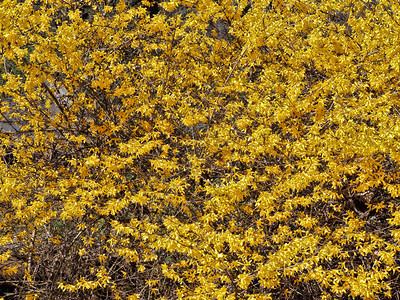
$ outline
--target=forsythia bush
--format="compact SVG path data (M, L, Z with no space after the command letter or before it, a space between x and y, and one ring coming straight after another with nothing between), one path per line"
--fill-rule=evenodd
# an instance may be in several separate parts
M399 297L400 227L400 41L399 1L299 0L174 0L158 3L159 13L148 13L158 4L147 2L72 0L4 0L0 2L1 118L4 124L0 136L2 158L0 169L0 240L1 286L17 299L346 299L377 299Z

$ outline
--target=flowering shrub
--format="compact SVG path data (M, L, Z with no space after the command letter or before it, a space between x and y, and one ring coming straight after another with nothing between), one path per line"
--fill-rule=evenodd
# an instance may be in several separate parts
M400 64L398 34L400 23L398 2L390 0L364 2L344 0L177 1L130 3L122 1L27 1L5 0L0 3L1 117L4 124L0 135L2 158L0 172L0 234L2 281L14 286L8 293L29 299L101 299L326 299L354 297L370 299L398 296L400 220L399 197L400 154L399 93Z

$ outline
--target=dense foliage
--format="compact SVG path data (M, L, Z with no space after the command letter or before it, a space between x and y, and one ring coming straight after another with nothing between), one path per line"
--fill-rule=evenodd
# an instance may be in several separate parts
M2 159L0 169L0 239L1 285L10 297L34 299L196 299L345 299L352 297L371 299L399 296L400 228L400 125L399 80L400 76L399 3L393 0L368 1L268 0L239 1L223 0L174 0L157 3L141 2L75 0L4 0L0 2L1 118L4 123L0 137Z

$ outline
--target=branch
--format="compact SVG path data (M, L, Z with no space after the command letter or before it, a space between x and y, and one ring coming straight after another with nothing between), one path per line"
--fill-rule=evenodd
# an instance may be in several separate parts
M48 93L51 97L65 118L67 121L68 119L68 118L63 107L57 98L44 81L41 85ZM25 64L27 65L31 65L25 57L22 58L22 59Z

